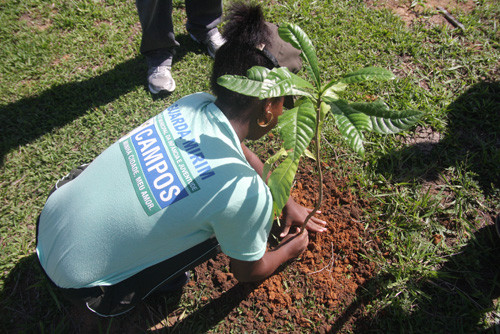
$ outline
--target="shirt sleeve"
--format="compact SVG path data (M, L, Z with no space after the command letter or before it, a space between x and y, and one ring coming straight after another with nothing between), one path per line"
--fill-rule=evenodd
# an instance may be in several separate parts
M224 254L235 259L243 261L256 261L260 259L266 251L268 238L272 223L272 196L268 188L259 176L249 178L245 178L238 181L236 186L232 187L233 193L225 210L213 223L214 232Z

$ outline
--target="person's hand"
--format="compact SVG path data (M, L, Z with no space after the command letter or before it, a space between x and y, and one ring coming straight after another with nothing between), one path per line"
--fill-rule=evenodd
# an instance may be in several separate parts
M281 264L298 256L306 250L309 242L308 233L306 229L301 233L299 228L294 228L294 232L289 234L273 249L266 251L261 259L254 261L246 261L230 258L230 269L238 281L243 282L253 282L262 280L271 275Z
M280 233L280 237L284 237L288 235L291 226L301 226L310 212L314 210L305 207L297 203L290 197L287 203L283 209L283 218L285 225L281 234ZM313 232L324 232L328 229L325 228L326 222L314 216L307 222L306 229ZM321 213L319 210L315 213Z
M301 234L300 228L296 228L294 233L289 233L281 242L279 246L280 247L286 248L286 252L289 259L297 257L305 251L309 243L308 234L307 230L304 230Z

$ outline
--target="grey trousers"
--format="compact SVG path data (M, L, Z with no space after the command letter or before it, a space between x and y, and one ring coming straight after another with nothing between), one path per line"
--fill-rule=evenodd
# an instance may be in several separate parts
M175 39L174 29L172 19L172 0L136 0L136 4L142 29L142 38L140 50L143 55L147 55L153 51L164 49L170 49L180 45ZM208 32L219 24L222 18L222 0L185 0L187 20L186 29L198 40L203 40Z

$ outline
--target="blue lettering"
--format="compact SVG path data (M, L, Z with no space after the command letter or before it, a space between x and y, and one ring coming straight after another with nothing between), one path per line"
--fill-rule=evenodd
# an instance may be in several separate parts
M210 177L216 174L215 173L215 172L212 171L210 167L209 166L210 171L208 172L203 173L200 175L202 180L206 180L205 179Z
M186 150L188 153L192 150L198 147L198 145L194 139L190 140L187 140L183 142L183 145Z
M203 153L201 153L198 155L192 154L190 157L191 161L192 159L193 164L195 167L196 168L197 163L200 163L204 161L204 157ZM200 151L199 148L198 151Z
M179 111L175 113L171 112L169 114L170 119L173 120L175 121L173 122L184 122L184 119L180 116L182 116L180 112L181 111ZM180 119L179 120L175 120L178 118L180 117Z

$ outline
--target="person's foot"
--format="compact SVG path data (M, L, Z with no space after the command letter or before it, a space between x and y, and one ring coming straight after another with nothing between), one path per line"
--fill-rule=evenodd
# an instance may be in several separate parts
M171 69L173 54L165 50L158 50L148 54L146 57L148 65L148 71L147 75L148 85L150 92L154 94L157 94L161 92L166 92L170 93L174 91L176 86L173 78L171 73Z
M205 46L206 46L208 54L213 58L215 58L215 54L218 49L226 42L225 40L220 33L217 28L215 28L209 31L204 39L199 39L194 36L195 35L190 34L191 38L195 41Z
M175 82L171 74L171 66L158 66L154 67L150 67L148 70L148 86L151 93L156 94L163 92L161 91L170 93L174 91L176 86Z

